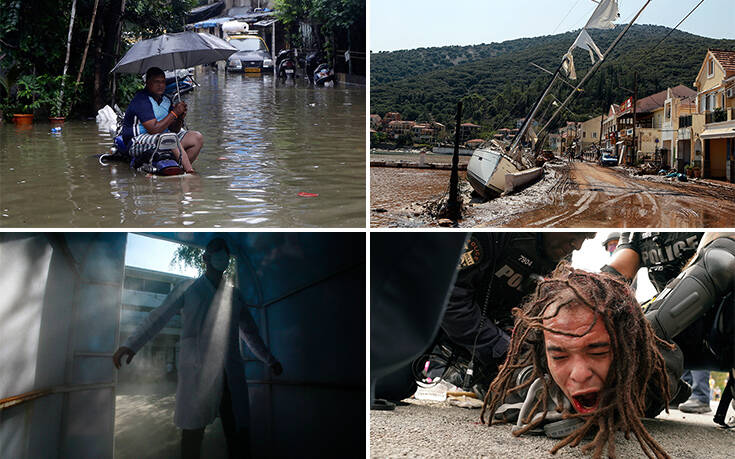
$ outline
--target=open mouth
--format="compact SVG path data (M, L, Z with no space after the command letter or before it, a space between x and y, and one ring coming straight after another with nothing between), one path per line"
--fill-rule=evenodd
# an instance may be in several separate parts
M572 403L575 409L579 413L588 413L594 411L597 407L599 400L599 391L594 391L581 394L577 394L572 396Z

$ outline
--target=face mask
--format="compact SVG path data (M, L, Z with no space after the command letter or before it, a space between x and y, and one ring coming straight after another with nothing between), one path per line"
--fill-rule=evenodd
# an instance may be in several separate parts
M229 263L229 256L227 252L223 250L221 250L212 253L209 258L210 263L213 268L218 271L223 272L225 271Z

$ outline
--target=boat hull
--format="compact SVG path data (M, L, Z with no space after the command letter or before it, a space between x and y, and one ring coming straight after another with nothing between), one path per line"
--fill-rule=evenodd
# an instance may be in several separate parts
M490 199L498 196L505 191L505 178L506 174L518 173L519 170L506 155L493 149L486 148L476 150L473 154L467 168L467 177L469 182L475 191L486 199Z

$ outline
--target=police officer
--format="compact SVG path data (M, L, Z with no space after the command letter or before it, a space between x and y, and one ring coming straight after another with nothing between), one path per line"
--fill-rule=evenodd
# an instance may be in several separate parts
M602 245L606 252L608 252L612 256L616 249L618 244L619 244L620 234L619 232L611 232L603 242Z
M621 274L630 280L641 264L649 267L649 278L660 293L646 309L646 315L659 337L676 344L683 356L685 368L727 371L735 366L735 354L731 337L735 326L733 299L733 288L735 284L735 236L731 233L644 233L639 236L629 237L630 243L621 244L614 258L603 270ZM695 258L687 265L694 253Z
M482 232L472 234L467 242L461 255L456 279L449 298L441 324L441 332L435 343L446 347L451 352L463 352L469 359L470 376L484 374L483 384L490 381L505 357L513 324L512 308L520 305L524 296L532 292L538 277L550 273L561 260L580 248L584 240L594 237L594 233L563 233L559 232L529 233L510 233ZM376 397L392 400L400 400L409 396L415 391L415 374L404 369L400 377L396 374L377 383Z
M635 233L623 232L620 237L619 243L611 261L601 270L621 275L629 280L633 279L640 268L644 267L648 268L649 277L657 292L661 291L669 281L675 278L695 253L704 233L700 232L653 232Z

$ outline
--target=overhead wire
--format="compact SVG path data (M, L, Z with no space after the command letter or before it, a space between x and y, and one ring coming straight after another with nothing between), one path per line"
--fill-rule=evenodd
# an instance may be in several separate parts
M569 15L576 7L580 2L582 0L577 0L562 19L557 25L552 32L551 35L554 35L563 22L564 22Z
M638 65L640 65L644 62L646 58L650 56L653 51L659 46L684 22L693 14L695 10L699 8L703 4L705 0L700 0L675 26L655 45L649 50L644 54L642 58L638 59ZM632 15L624 21L628 24L634 15Z
M660 40L657 44L646 53L643 57L647 57L677 29L690 15L694 13L694 11L706 0L700 0L698 4L680 21L677 25L668 32L664 38Z

